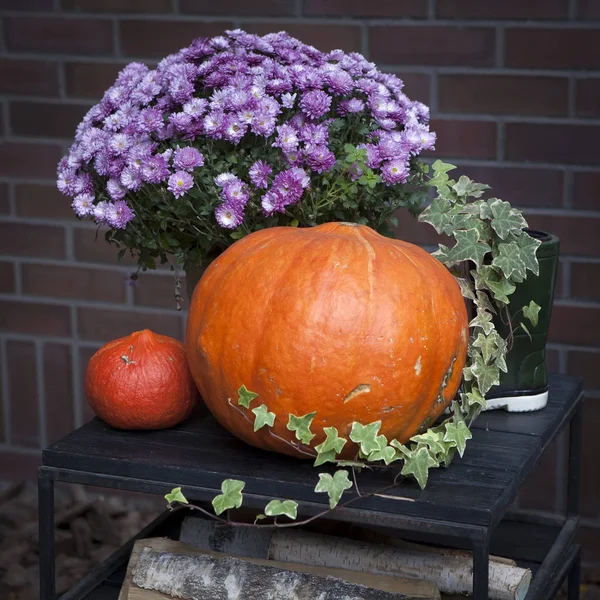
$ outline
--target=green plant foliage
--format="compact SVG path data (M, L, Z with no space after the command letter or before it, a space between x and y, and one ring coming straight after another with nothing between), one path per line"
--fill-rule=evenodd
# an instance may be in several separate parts
M271 427L273 426L276 417L275 413L268 412L266 405L264 404L251 410L255 414L254 429L255 432L261 428L267 425Z
M276 499L269 502L265 508L265 516L274 516L285 515L294 521L297 517L297 511L298 505L295 501L289 500L283 501Z
M353 487L353 483L349 480L348 471L341 469L335 472L333 476L328 473L319 473L319 481L315 488L315 492L322 493L320 492L327 493L329 497L329 504L331 509L335 508L339 502L344 491Z
M218 495L211 501L215 512L218 515L229 509L238 508L242 505L243 499L242 491L245 486L245 482L231 479L227 479L222 482L221 488L222 494Z
M379 436L377 435L381 426L381 420L367 425L363 425L357 422L353 422L349 436L352 441L358 444L363 455L368 456L374 451L383 449L387 444L387 440L384 435Z
M412 474L421 488L425 488L429 474L429 468L438 467L439 464L426 447L421 446L410 453L410 455L405 457L405 461L401 473L406 476Z
M238 404L245 408L249 408L251 402L259 396L255 393L248 390L244 384L238 389Z
M175 488L169 493L164 496L168 503L171 504L175 503L188 504L188 501L182 492L182 488L180 487Z
M531 301L530 304L523 307L523 314L525 318L529 320L534 327L538 324L539 313L542 308L533 301Z
M311 412L300 417L290 414L287 426L287 429L295 433L295 438L304 444L309 444L310 442L315 436L310 430L310 426L317 412Z

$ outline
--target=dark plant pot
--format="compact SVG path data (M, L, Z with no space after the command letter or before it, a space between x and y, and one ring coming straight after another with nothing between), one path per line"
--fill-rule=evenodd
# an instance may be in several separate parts
M503 408L516 412L542 409L547 402L548 376L546 361L546 346L552 308L559 255L559 238L549 233L526 228L528 234L542 242L537 251L537 256L539 263L539 275L528 273L527 279L519 285L511 296L508 310L510 317L510 326L506 314L494 318L496 329L503 338L508 339L512 329L516 329L521 321L525 323L531 337L521 328L512 335L512 345L507 355L508 373L501 373L499 386L492 388L487 396L489 408ZM538 323L535 327L523 317L521 309L532 300L541 307Z

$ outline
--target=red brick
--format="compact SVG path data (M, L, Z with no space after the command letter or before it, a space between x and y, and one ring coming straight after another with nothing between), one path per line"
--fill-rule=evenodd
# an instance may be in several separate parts
M558 449L558 443L556 440L544 454L541 461L525 481L519 492L519 509L540 510L554 512L556 507L557 486L556 469Z
M549 338L550 343L558 343L592 345L600 345L600 340L597 333L600 331L600 308L587 306L556 304L553 307Z
M107 341L127 335L135 331L147 328L157 333L170 336L182 340L182 316L170 314L152 313L143 313L134 310L130 311L112 310L86 307L78 309L78 319L79 335L83 340L102 341Z
M40 443L40 417L38 403L36 352L35 343L9 340L6 344L8 374L8 385L10 397L11 416L10 425L13 446L38 447Z
M437 133L436 152L429 152L428 155L442 156L448 158L467 158L492 159L496 157L496 124L492 122L459 120L432 119L430 128Z
M304 14L308 16L341 16L370 18L385 17L394 18L427 17L427 3L420 0L395 0L391 2L387 0L371 0L367 3L363 0L304 0ZM191 2L194 0L186 0Z
M314 46L320 50L325 51L339 48L347 52L355 51L360 53L361 47L361 33L358 26L348 25L310 24L298 24L293 22L277 23L245 23L245 28L248 32L263 35L274 32L285 30L292 36L307 44Z
M70 316L70 310L68 306L54 305L32 302L0 300L0 331L5 331L13 333L21 333L45 336L58 336L67 337L71 335Z
M56 178L56 167L62 156L61 147L57 144L14 142L2 141L0 145L0 176L19 177L30 179L41 178L52 179Z
M79 397L81 401L81 411L83 424L94 418L95 414L87 401L85 394L85 377L89 361L91 358L100 347L99 345L94 347L79 347L79 354L80 386Z
M578 209L600 210L600 173L590 172L576 172L574 175L573 198L573 206Z
M145 273L141 273L134 288L134 302L138 305L171 309L176 309L175 292L175 277L174 273L169 273L162 275ZM180 293L183 298L184 307L187 305L186 282L182 272Z
M0 93L51 96L57 96L59 92L58 81L58 68L57 63L47 61L23 60L3 58L0 62Z
M22 289L24 294L60 298L69 298L103 302L112 302L121 303L125 301L125 279L122 273L106 269L101 269L67 266L32 264L23 264L21 269L22 279Z
M600 146L597 142L600 131L600 126L582 125L564 125L521 123L507 123L506 128L506 156L507 160L573 164L584 164L597 165L600 161Z
M571 286L570 295L575 299L583 300L600 301L600 264L596 263L587 263L573 262L571 265Z
M8 184L4 183L0 183L0 214L9 214L10 210L9 191Z
M248 16L295 16L295 3L288 0L253 0L250 3L245 0L221 0L217 3L212 0L180 0L180 12L185 13L204 15L222 15L231 18L231 15Z
M90 20L82 18L32 17L5 17L6 27L6 43L9 51L91 55L113 54L113 35L112 22L108 20Z
M563 256L569 254L573 255L594 256L600 255L600 237L598 233L600 226L600 218L586 217L580 217L575 213L553 215L537 214L529 214L525 208L525 215L530 227L557 235L560 239L560 251Z
M600 79L591 79L581 79L577 80L576 91L576 115L582 117L600 117Z
M450 239L445 236L438 235L433 227L427 223L419 222L415 217L411 216L406 209L400 209L395 215L398 219L399 223L395 231L395 237L402 240L422 246L426 246L437 247L437 243L448 243Z
M600 398L586 397L584 401L582 468L583 475L581 489L581 515L585 517L600 517L600 504L597 500L600 496L600 471L597 467L597 458L600 452L600 438L598 434L600 423ZM597 355L596 372L598 370L600 355ZM585 385L591 388L591 383L586 380ZM598 534L600 540L600 530Z
M556 350L551 349L547 349L546 354L546 361L547 367L550 373L559 373L560 369L559 365L560 361L559 352Z
M104 93L116 80L118 73L125 65L125 63L96 63L74 62L65 64L65 74L67 94L71 97L100 99Z
M0 222L0 254L9 254L21 256L42 256L50 258L65 258L65 233L62 227L39 225L32 225L9 222Z
M20 482L24 480L33 482L37 482L37 475L38 469L41 464L41 450L37 452L22 452L7 450L2 450L0 453L0 478L4 481Z
M568 0L504 0L500 2L483 2L479 0L438 0L437 9L437 16L442 18L473 19L557 19L568 18Z
M407 94L411 100L417 100L428 105L430 104L430 86L431 88L430 77L428 74L403 71L402 69L391 69L390 71L400 78L404 83L403 92Z
M128 12L163 13L172 11L172 5L171 0L62 0L61 7L66 10L101 12L119 12L123 13Z
M600 36L600 29L563 29L557 28L545 29L515 28L506 30L506 66L514 67L564 69L596 69L600 63L600 46L597 42Z
M136 260L127 253L119 262L118 259L119 248L105 241L103 230L97 233L96 229L75 227L73 230L74 250L76 261L112 264L117 264L131 266L137 265Z
M44 344L43 353L43 370L45 397L47 443L52 444L73 430L75 426L72 380L71 349L68 345L54 343Z
M486 75L455 75L441 75L439 79L439 108L440 112L488 114L566 116L568 108L568 78Z
M91 106L87 105L17 101L10 103L10 121L12 133L25 136L33 136L73 138L77 126Z
M583 563L593 564L591 563L598 564L600 561L600 545L598 541L600 537L600 527L595 527L585 524L579 527L576 540L581 547L581 555Z
M30 10L53 10L53 0L0 0L0 9L13 10L21 10L25 11Z
M568 290L566 290L565 275L565 263L563 260L559 260L555 283L554 299L569 298Z
M578 0L577 6L578 10L578 18L583 19L600 19L600 2L597 0Z
M231 29L233 24L229 22L196 23L187 21L160 21L126 20L119 23L121 49L124 55L138 57L154 57L161 58L190 44L193 39L200 37L210 37L221 34L226 29Z
M491 28L472 28L441 26L383 26L369 28L370 47L369 54L370 59L378 63L389 64L434 65L447 66L490 66L494 65L495 45L495 31Z
M0 293L14 293L16 289L15 284L15 270L14 263L6 261L0 261Z
M600 389L600 350L596 351L574 351L568 351L567 373L571 375L583 377L586 388ZM598 415L600 418L600 411Z
M532 168L471 166L458 167L449 174L456 180L461 175L465 175L472 179L491 186L487 194L491 197L498 197L520 207L530 206L539 207L558 207L562 206L563 175L561 171L548 169L536 169Z
M25 184L16 184L15 188L16 200L16 212L18 216L48 219L71 220L76 220L76 216L71 207L71 200L57 190L56 185L36 184L23 183Z

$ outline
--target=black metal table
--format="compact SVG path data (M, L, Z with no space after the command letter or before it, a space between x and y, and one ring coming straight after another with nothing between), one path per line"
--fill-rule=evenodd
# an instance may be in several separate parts
M534 570L534 577L526 600L550 600L565 577L569 576L569 600L578 599L579 577L579 549L574 540L578 525L582 413L582 381L576 377L554 376L551 380L548 407L536 413L519 414L500 411L484 413L473 426L473 437L462 460L457 457L449 468L432 470L428 485L422 492L413 481L406 481L384 495L361 500L332 512L329 518L384 527L403 538L474 550L474 600L487 600L489 552L510 557ZM164 495L179 485L188 497L198 501L209 501L219 492L222 480L229 478L245 480L244 506L260 510L273 498L297 500L301 515L314 515L327 507L327 495L314 493L317 473L310 463L254 449L225 432L206 412L175 429L150 432L128 432L113 430L96 418L45 450L39 476L40 557L41 600L55 599L54 548L54 482L60 481ZM566 425L570 425L567 515L546 516L507 513L524 479L534 470L546 449ZM62 597L67 600L117 597L103 594L101 582L128 559L131 542ZM373 471L360 473L361 493L382 488L391 481L391 473ZM141 535L157 535L169 520L166 515Z

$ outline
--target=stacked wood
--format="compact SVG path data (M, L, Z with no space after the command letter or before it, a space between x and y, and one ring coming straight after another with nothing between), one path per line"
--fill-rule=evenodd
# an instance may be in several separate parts
M55 496L55 516L56 574L57 592L61 594L68 590L94 567L102 562L119 547L132 537L160 512L159 506L153 503L136 501L122 496L93 494L81 486L71 485L57 485ZM22 482L8 486L0 492L0 598L10 598L14 600L39 600L39 550L37 488L35 484Z

